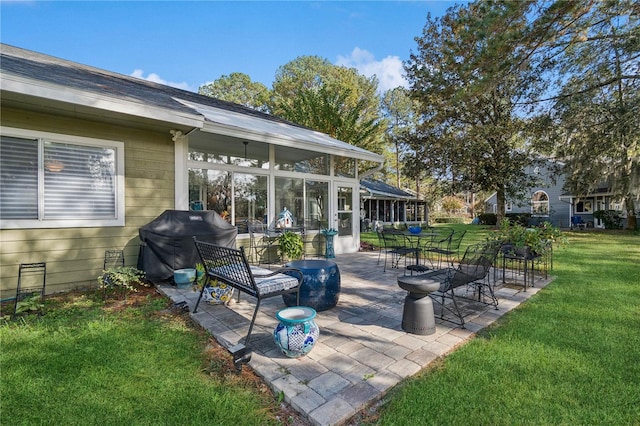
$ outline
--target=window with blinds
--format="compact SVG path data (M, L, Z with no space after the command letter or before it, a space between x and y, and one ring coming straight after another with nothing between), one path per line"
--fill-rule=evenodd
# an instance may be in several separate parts
M123 195L118 193L117 176L117 147L92 143L83 144L75 142L78 138L69 138L75 141L67 143L43 137L29 138L3 134L0 139L0 218L4 227L13 228L18 221L56 222L73 221L65 226L72 226L84 220L89 222L78 226L90 226L92 221L106 221L118 219L119 213L118 204Z
M44 141L44 219L61 218L65 219L78 218L112 218L116 216L114 179L115 171L115 149L45 142Z
M38 178L39 174L38 163L38 140L9 137L2 136L0 140L0 218L5 219L38 219Z

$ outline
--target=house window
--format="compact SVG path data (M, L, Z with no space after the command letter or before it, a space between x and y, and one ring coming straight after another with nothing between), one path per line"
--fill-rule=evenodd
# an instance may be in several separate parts
M196 210L202 209L215 211L228 221L231 222L232 200L232 182L233 176L232 172L216 170L198 169L189 169L189 194L190 208Z
M547 194L543 191L538 191L533 194L531 199L532 209L532 216L548 216L549 212L549 199Z
M123 143L91 139L18 129L2 128L0 140L0 186L0 227L4 229L106 226L124 226Z
M335 156L334 159L335 176L355 178L356 168L356 164L355 159L337 156Z
M293 226L303 226L304 210L304 206L303 202L304 196L304 178L275 177L275 208L276 220L278 219L278 215L286 208L290 211L293 216Z
M275 169L281 171L288 171L324 175L328 175L329 171L329 154L316 152L289 147L279 146L275 146Z
M593 211L593 204L592 200L583 200L585 201L581 201L576 204L576 213L592 213Z
M305 180L305 196L306 200L305 225L308 229L317 230L327 226L328 214L327 207L328 209L329 189L328 181L321 181Z
M507 212L511 212L513 208L513 206L512 202L506 202L505 205L505 211Z
M262 222L266 221L268 212L267 208L268 196L268 176L240 173L234 173L233 183L234 201L234 222L238 228L239 233L245 232L242 224L246 223L247 219L254 219Z

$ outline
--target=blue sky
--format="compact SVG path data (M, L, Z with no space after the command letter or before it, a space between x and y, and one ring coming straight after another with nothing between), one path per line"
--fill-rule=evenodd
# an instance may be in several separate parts
M243 2L233 1L165 1L161 2L139 1L80 2L76 1L2 1L0 5L0 39L4 43L124 74L131 75L194 91L201 85L233 72L241 72L271 88L277 68L302 55L318 55L333 63L357 68L362 75L378 75L381 91L404 84L402 64L416 47L414 38L421 35L428 13L440 17L454 1L348 1L338 2L316 1Z

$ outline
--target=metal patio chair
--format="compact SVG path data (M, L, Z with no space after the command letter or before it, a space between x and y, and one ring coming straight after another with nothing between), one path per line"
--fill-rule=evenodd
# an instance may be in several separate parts
M277 248L277 238L274 236L269 234L267 225L255 219L249 219L247 222L247 226L250 236L250 246L249 253L252 263L257 264L264 263L271 264L271 255L274 249Z
M387 261L387 257L391 255L391 268L399 268L400 259L405 259L405 267L406 265L406 257L417 256L420 250L412 246L405 236L402 231L391 229L386 229L381 231L377 231L379 240L382 242L381 250L385 252L385 258L383 272L386 272ZM379 254L379 260L381 255Z
M454 268L450 267L420 275L420 280L440 281L440 289L428 295L440 306L440 319L453 322L463 328L465 323L464 316L459 304L460 299L471 299L456 293L457 289L472 285L479 295L488 294L491 299L491 304L497 309L497 299L494 294L492 285L488 280L488 274L495 261L500 246L493 243L480 243L468 247L458 266ZM445 318L445 310L450 312L457 317L458 321ZM446 303L447 299L452 302ZM483 301L479 296L479 301Z

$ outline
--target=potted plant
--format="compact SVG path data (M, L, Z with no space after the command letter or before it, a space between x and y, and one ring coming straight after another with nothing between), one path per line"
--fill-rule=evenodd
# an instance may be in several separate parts
M508 219L503 219L500 223L500 227L492 239L501 243L503 252L513 255L530 259L538 256L545 252L553 242L564 243L564 237L559 229L546 221L538 227L530 228L525 227L516 222L513 222Z
M278 240L278 251L284 263L292 260L300 259L302 257L304 246L302 238L299 234L290 231L286 231L279 235Z
M195 267L196 271L196 282L200 288L205 278L204 273L205 275L205 268L203 264L201 263L196 263Z

